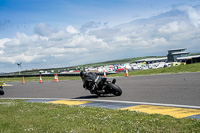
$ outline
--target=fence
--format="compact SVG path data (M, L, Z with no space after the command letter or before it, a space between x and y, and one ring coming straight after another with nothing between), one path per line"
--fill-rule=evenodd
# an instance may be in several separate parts
M2 74L1 76L0 74L0 78L4 78L15 77L24 77L22 76L27 77L39 77L41 75L45 77L54 77L54 74L19 74L21 75L17 74L19 75L15 74ZM80 73L65 73L63 74L56 74L59 76L80 76ZM103 76L103 73L97 73L95 74ZM109 74L108 72L107 75Z

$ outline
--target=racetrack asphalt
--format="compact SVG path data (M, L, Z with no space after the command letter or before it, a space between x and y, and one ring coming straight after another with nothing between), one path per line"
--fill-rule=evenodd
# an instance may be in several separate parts
M51 98L55 101L61 99L66 99L86 101L93 101L94 103L103 101L103 103L111 101L118 101L118 103L130 104L132 105L124 107L125 109L134 110L145 112L144 110L137 106L137 108L132 106L139 105L149 105L140 107L147 108L146 112L149 113L147 110L152 110L151 108L156 105L165 106L172 106L177 107L180 111L179 107L188 108L196 108L195 114L189 116L196 116L195 118L200 119L200 114L199 110L200 106L200 97L199 99L200 91L200 81L199 83L200 76L200 72L195 73L168 74L160 75L141 76L121 77L116 77L117 81L116 84L121 87L123 91L122 95L117 97L113 96L106 96L98 97L89 93L89 91L83 89L81 80L68 80L56 82L50 81L44 81L44 83L39 83L39 78L37 82L26 82L26 84L22 84L21 82L9 83L14 86L4 86L5 95L0 96L0 98L8 98L41 99L46 98L51 99ZM112 80L114 78L108 78L108 80ZM166 113L166 107L164 111ZM181 118L180 116L176 118ZM183 110L182 108L183 113L185 113ZM113 104L113 102L110 103ZM164 112L160 111L158 112Z

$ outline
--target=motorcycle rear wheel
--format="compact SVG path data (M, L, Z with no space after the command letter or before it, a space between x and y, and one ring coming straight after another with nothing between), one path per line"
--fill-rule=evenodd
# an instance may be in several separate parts
M122 89L118 86L114 84L111 83L109 84L108 85L112 91L112 93L116 96L120 96L122 93Z

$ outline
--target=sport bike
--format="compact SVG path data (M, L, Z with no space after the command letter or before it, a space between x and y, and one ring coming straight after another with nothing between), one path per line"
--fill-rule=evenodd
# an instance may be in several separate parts
M91 94L97 94L95 95L100 96L106 94L112 94L116 96L120 96L122 93L122 89L118 86L114 83L116 83L116 79L114 79L111 81L107 81L107 78L103 77L100 76L96 74L91 72L87 73L83 71L80 72L80 77L82 78L83 84L83 88L84 88L90 91Z

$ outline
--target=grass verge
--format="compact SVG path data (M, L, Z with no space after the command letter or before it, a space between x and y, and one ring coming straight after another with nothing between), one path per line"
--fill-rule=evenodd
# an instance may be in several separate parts
M125 110L117 110L100 108L77 106L72 106L56 104L32 103L26 102L22 100L10 100L0 99L0 132L13 133L18 133L31 132L35 133L42 132L70 132L74 133L91 132L104 132L108 133L129 132L192 132L200 132L200 120L187 118L181 119L174 118L170 116L166 116L157 114L149 114L137 112L132 112Z

